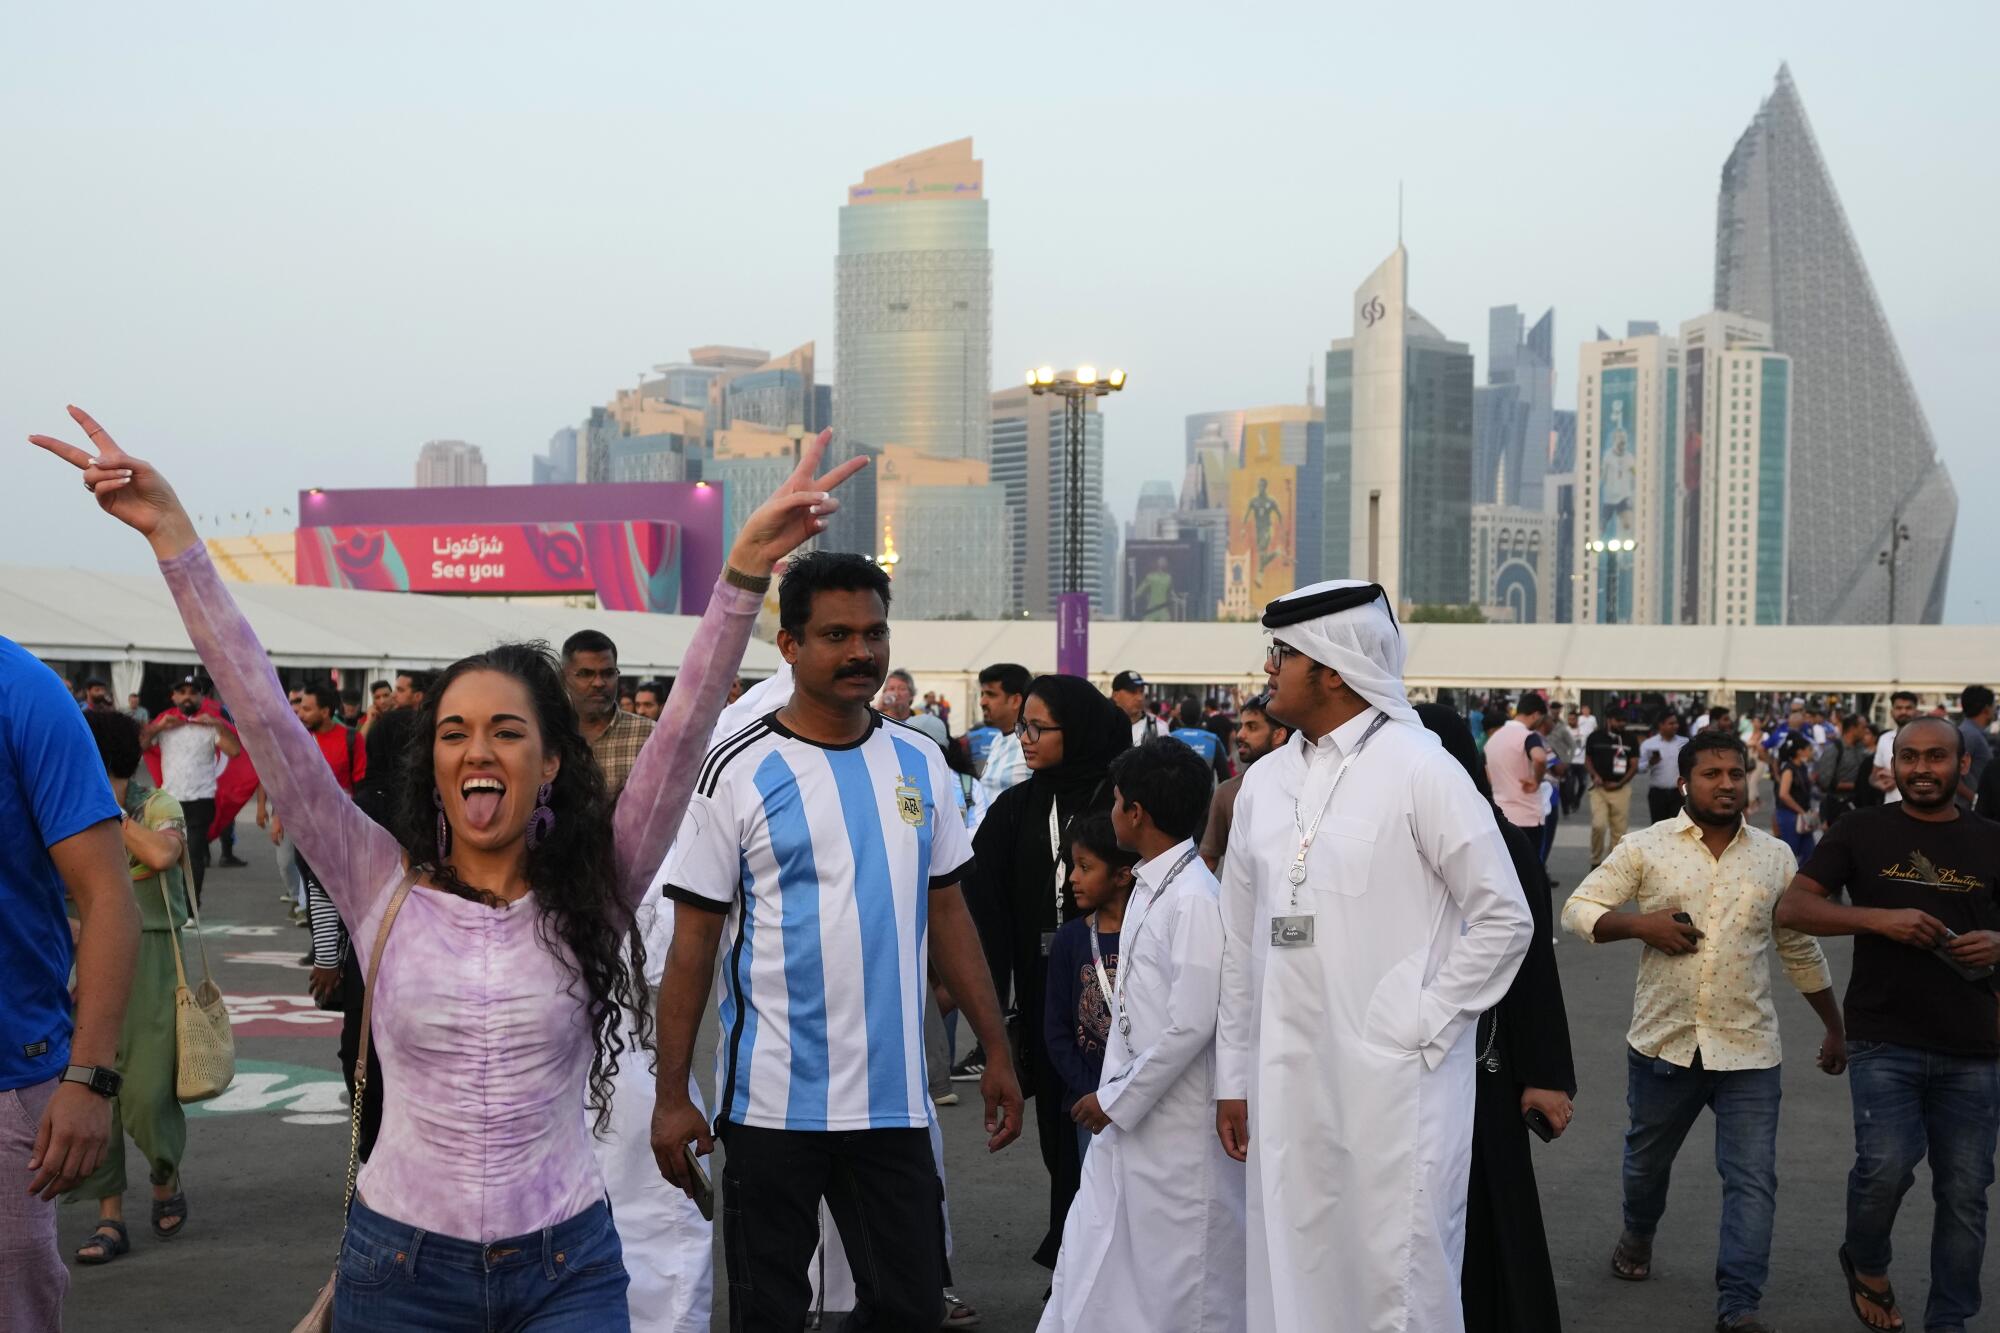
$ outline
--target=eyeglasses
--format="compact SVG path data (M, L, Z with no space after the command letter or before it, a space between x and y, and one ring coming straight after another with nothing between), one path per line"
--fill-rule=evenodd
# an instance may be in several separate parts
M1044 724L1023 719L1017 722L1015 730L1016 735L1032 743L1039 743L1045 733L1060 733L1064 728L1055 724Z
M1288 657L1296 655L1302 656L1301 651L1294 647L1275 640L1268 644L1264 661L1266 669L1272 671L1281 670Z

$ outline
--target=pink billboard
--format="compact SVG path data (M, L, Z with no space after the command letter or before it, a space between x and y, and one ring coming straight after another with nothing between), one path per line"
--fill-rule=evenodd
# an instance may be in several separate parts
M301 527L297 533L297 582L301 585L368 590L469 595L594 593L604 610L671 612L681 611L681 531L677 522L603 521L572 523L463 523L424 525Z

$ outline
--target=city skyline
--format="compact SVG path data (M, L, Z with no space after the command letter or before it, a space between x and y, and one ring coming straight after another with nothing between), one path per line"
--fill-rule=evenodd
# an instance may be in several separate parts
M1093 92L1040 83L988 88L929 59L961 28L881 37L915 72L897 95L813 91L767 181L730 173L723 188L620 182L619 216L590 210L588 189L543 211L513 175L481 183L501 148L553 184L636 124L625 101L566 93L544 128L505 114L490 134L472 123L494 77L450 65L428 93L410 64L445 47L444 28L418 22L406 55L376 69L380 105L360 111L314 80L360 52L360 34L286 48L288 75L236 73L199 101L143 67L156 24L102 37L101 62L163 128L136 133L114 98L84 113L51 99L49 74L30 71L5 95L29 130L25 182L62 220L11 220L25 316L0 345L0 413L26 433L72 398L91 406L134 447L168 462L199 512L250 512L302 485L392 482L423 438L465 438L482 446L497 483L527 480L527 459L586 404L687 344L717 339L774 347L833 342L833 211L862 163L972 134L987 168L994 257L992 388L1005 387L1018 364L1116 361L1132 370L1132 389L1107 411L1107 501L1122 524L1145 481L1182 475L1184 417L1220 406L1297 401L1299 369L1345 329L1344 295L1395 239L1397 179L1407 179L1406 233L1423 266L1419 305L1442 328L1479 349L1488 308L1510 300L1559 310L1556 407L1575 404L1574 353L1587 330L1707 309L1719 167L1788 58L1805 91L1821 147L1945 461L1979 507L1976 334L2000 287L1972 228L1987 187L1956 168L1994 113L1947 71L1961 55L1914 41L1841 38L1836 16L1814 30L1747 15L1728 50L1700 44L1704 97L1651 120L1622 158L1588 121L1640 79L1664 91L1696 45L1677 36L1607 72L1586 41L1538 42L1563 86L1511 91L1487 118L1511 145L1503 192L1462 144L1467 97L1338 153L1339 202L1279 166L1324 139L1318 126L1394 89L1387 75L1361 70L1336 90L1207 109L1194 128L1170 106L1241 38L1176 44L1156 35L1107 52ZM316 188L268 163L236 187L204 170L177 186L181 137L222 126L218 163L255 156L282 128L315 148ZM68 515L28 477L30 501L4 541L12 559L124 561L125 552L63 549ZM1495 70L1523 52L1468 17L1450 50L1425 50L1431 81L1476 71L1480 97L1498 97ZM193 69L245 70L246 41L218 30L185 34L175 49ZM1087 110L1119 146L1087 161L1041 150ZM519 72L532 25L501 24L477 43L494 68ZM1362 21L1308 20L1302 33L1374 40L1394 68L1396 34ZM2000 559L2000 537L1961 524L1955 563L1963 571ZM555 36L549 61L583 48L618 66L587 25ZM1995 619L1963 579L1950 588L1948 620ZM422 163L446 206L398 210ZM338 410L297 413L298 395L331 379ZM62 49L64 21L38 14L44 47ZM676 35L719 41L722 30L691 16ZM1009 69L1004 39L971 65ZM851 50L809 22L794 38ZM1960 32L1991 29L1992 17L1968 7ZM692 127L678 100L654 119ZM441 168L430 154L444 141L462 150ZM410 263L380 263L391 243ZM1469 219L1469 194L1491 207Z

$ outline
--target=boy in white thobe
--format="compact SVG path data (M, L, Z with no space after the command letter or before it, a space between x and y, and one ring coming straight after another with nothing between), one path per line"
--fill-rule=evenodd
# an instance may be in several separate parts
M1199 858L1192 840L1212 790L1209 764L1180 741L1161 737L1121 755L1111 768L1114 826L1121 846L1142 856L1121 931L1116 981L1104 985L1112 1018L1099 1090L1078 1100L1073 1118L1095 1135L1067 1221L1040 1333L1129 1329L1161 1333L1236 1333L1244 1328L1244 1173L1214 1138L1213 1043L1220 987L1224 935L1216 881Z

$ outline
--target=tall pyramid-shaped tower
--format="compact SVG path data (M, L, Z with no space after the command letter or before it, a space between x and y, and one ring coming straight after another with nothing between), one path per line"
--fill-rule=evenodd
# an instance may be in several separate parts
M1776 350L1792 356L1790 494L1788 519L1788 622L1798 624L1934 623L1941 620L1958 502L1787 67L1780 68L1775 86L1723 167L1718 207L1715 306L1770 322ZM1891 568L1881 560L1898 517L1910 533L1896 563L1892 604Z

